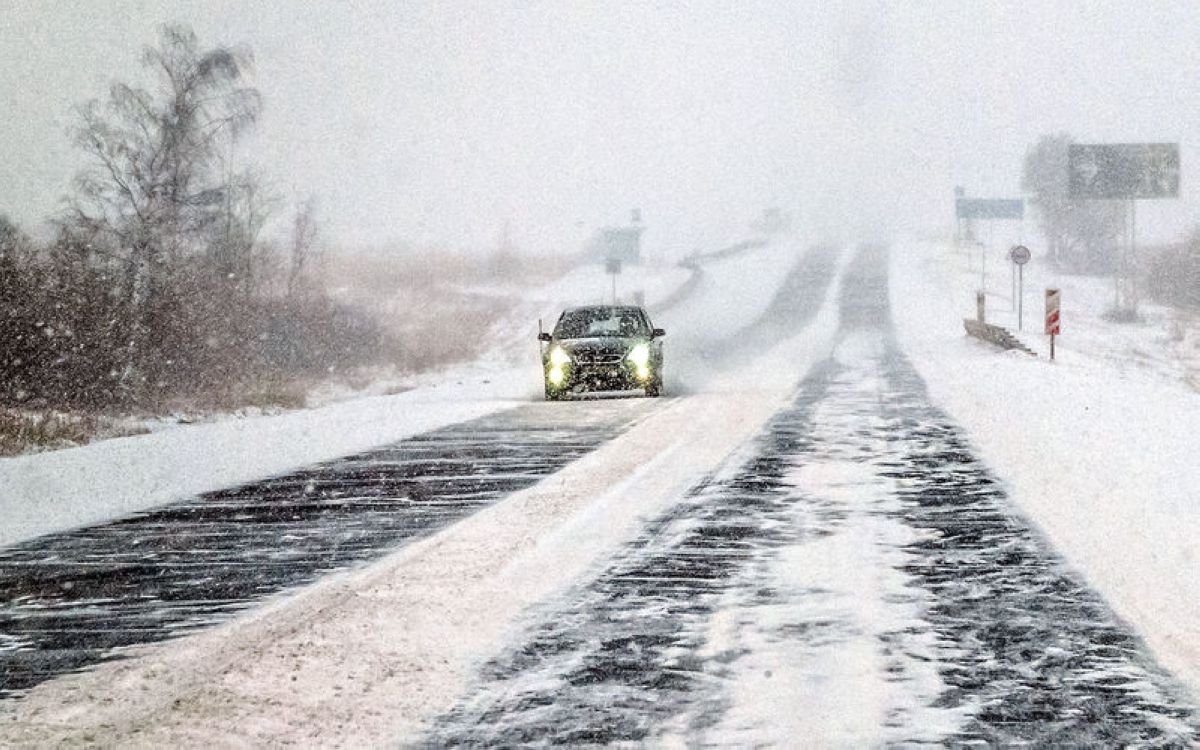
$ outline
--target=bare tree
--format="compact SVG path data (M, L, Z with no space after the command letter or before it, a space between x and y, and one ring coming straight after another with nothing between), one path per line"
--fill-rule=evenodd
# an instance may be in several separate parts
M319 225L317 217L317 201L311 196L297 205L293 223L289 252L289 264L287 288L288 296L294 296L301 290L306 273L320 262L319 233Z
M1068 177L1068 151L1073 139L1066 133L1042 136L1026 153L1022 176L1022 189L1033 195L1032 202L1038 212L1041 227L1047 242L1049 261L1057 267L1094 272L1112 270L1125 224L1125 210L1118 201L1074 200L1069 196Z
M251 298L260 291L265 279L266 252L259 240L262 229L278 205L277 196L268 188L265 180L253 172L248 171L237 174L229 173L224 193L225 199L220 232L210 245L210 269L222 283L218 285L237 291L245 298Z
M4 269L15 269L29 262L34 249L34 245L28 236L6 215L0 213L0 273L5 273Z
M161 28L159 45L144 51L143 64L158 80L154 91L115 82L104 106L95 100L79 108L80 123L75 132L76 143L88 154L89 164L76 178L76 195L69 205L67 220L80 232L94 236L97 250L108 253L124 267L121 291L126 306L128 331L122 384L135 388L148 336L147 311L180 259L207 246L229 205L230 182L218 167L220 156L258 116L260 105L259 92L243 83L252 56L243 48L217 47L202 51L194 32L180 25Z
M34 318L42 301L39 297L37 279L32 277L30 266L32 243L22 230L5 215L0 214L0 404L20 402L27 398L29 380L30 360L37 360L39 338L35 332Z

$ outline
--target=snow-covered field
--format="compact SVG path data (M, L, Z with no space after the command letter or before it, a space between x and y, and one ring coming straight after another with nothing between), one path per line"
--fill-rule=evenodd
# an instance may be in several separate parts
M1111 302L1111 290L1104 281L1044 275L1034 261L1026 270L1025 332L1022 336L1041 356L1000 352L963 334L962 318L974 316L974 292L980 276L950 245L908 242L894 249L891 258L891 288L894 315L902 345L929 386L932 397L965 427L995 473L1010 486L1012 497L1054 545L1145 638L1160 660L1200 695L1200 577L1195 576L1200 530L1200 396L1184 382L1162 309L1146 306L1147 324L1131 326L1105 322L1100 315ZM1040 333L1043 289L1050 284L1063 289L1062 326L1054 362L1048 361L1048 343ZM1008 323L1008 299L989 298L991 322ZM992 271L988 287L1007 296L1009 278Z

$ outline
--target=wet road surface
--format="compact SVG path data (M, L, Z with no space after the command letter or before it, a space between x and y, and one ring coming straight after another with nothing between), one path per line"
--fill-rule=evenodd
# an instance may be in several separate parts
M327 573L384 555L407 542L428 535L512 493L525 488L617 436L657 406L652 399L530 405L494 414L267 480L207 494L100 525L42 537L0 551L0 697L10 697L49 678L121 656L120 647L160 641L204 627L279 591L308 583Z
M840 341L833 356L806 375L792 404L774 417L759 438L648 528L586 583L529 615L525 635L513 648L482 665L475 686L457 707L437 721L425 741L438 746L639 742L731 745L1190 746L1197 742L1196 716L1179 686L1156 665L1141 642L1030 527L948 417L930 404L921 379L893 342L887 299L886 250L868 247L850 264L842 292Z

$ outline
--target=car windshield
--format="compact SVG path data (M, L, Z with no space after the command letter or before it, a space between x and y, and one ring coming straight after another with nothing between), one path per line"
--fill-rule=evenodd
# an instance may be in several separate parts
M638 310L626 308L586 308L566 312L559 321L555 333L556 337L562 339L604 337L629 337L649 335L649 329L645 320Z

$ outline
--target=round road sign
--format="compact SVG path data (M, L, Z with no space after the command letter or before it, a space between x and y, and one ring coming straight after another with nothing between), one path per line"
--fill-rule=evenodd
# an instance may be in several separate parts
M1021 244L1013 248L1010 252L1010 257L1013 262L1019 265L1023 265L1031 260L1031 254L1029 249Z

